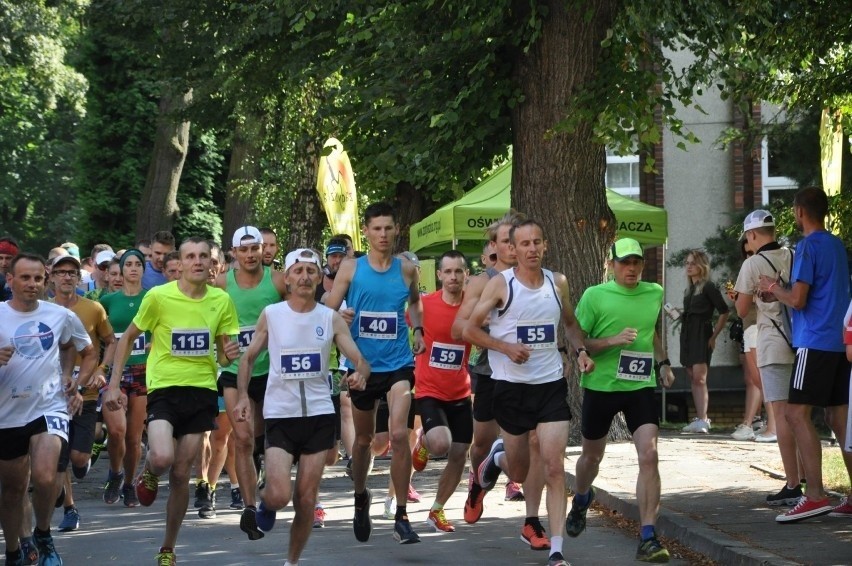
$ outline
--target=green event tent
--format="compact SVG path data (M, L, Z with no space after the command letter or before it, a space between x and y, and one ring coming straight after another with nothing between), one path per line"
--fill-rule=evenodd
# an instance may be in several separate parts
M444 206L423 220L413 225L410 230L410 250L427 257L437 255L451 248L470 254L479 254L485 239L484 233L487 226L504 215L510 209L510 195L512 168L510 162L501 167L458 200ZM618 237L632 237L645 246L664 245L667 237L667 215L666 210L624 197L607 188L607 200L616 217Z

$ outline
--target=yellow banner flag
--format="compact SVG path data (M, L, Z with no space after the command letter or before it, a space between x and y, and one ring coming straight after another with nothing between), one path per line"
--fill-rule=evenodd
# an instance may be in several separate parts
M823 188L827 195L834 195L839 193L841 180L842 148L842 131L839 113L835 114L828 108L823 108L820 123L820 147Z
M354 250L362 250L359 216L356 189L353 171L347 154L344 150L341 142L334 138L330 138L324 143L324 148L332 148L330 153L320 159L318 171L317 186L321 202L326 212L330 227L333 233L344 233L351 236Z

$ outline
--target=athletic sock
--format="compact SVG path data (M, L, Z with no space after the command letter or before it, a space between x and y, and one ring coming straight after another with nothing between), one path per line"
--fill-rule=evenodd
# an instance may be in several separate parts
M401 520L406 519L407 516L406 507L405 505L400 506L398 503L396 510L395 517L395 521L397 520Z
M589 505L591 497L591 490L583 494L576 493L573 499L573 503L580 507L585 507Z
M75 505L71 504L73 505L64 506L64 513L68 513L70 510L75 509Z
M552 536L550 539L550 552L551 556L556 553L562 554L563 536Z
M645 541L655 537L655 527L652 525L642 525L641 527L640 536L642 541Z
M366 505L367 501L367 490L361 493L354 493L355 505L358 507L362 507Z
M438 503L436 500L432 505L430 510L433 511L438 511L443 509L445 505Z

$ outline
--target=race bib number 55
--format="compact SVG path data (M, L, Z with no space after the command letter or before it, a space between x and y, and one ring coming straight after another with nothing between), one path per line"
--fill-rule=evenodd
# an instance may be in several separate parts
M211 347L210 332L206 329L173 329L171 333L171 353L173 356L186 357L198 357L210 355Z
M556 348L556 332L555 323L548 321L519 321L517 325L517 341L534 350L552 348Z

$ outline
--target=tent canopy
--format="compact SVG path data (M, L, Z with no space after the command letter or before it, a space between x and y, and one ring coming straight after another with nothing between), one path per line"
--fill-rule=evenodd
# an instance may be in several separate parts
M451 248L470 254L479 254L485 239L485 230L491 223L500 218L510 209L510 197L512 170L510 162L501 167L458 200L445 205L423 220L413 225L410 230L410 250L424 256L438 255ZM607 188L607 200L616 217L618 237L632 237L645 246L664 245L667 235L667 214L665 210L624 197Z

